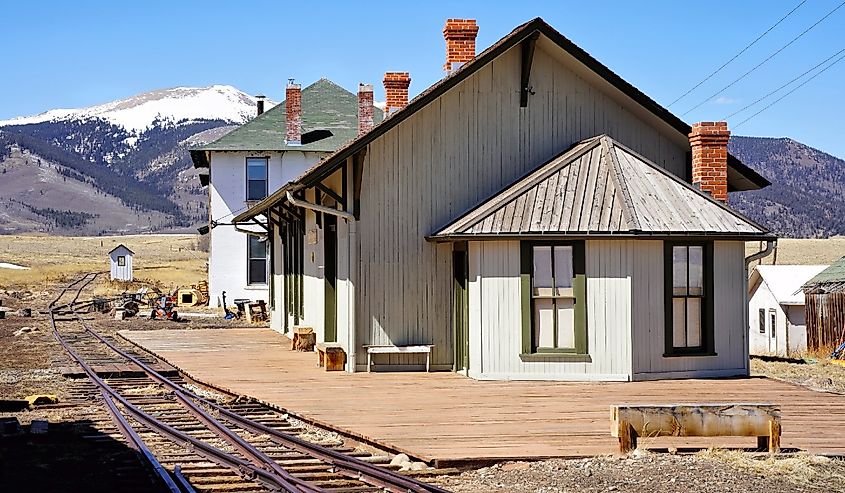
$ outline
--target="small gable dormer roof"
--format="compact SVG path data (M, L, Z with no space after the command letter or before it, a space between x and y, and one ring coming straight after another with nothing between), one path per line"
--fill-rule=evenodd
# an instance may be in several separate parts
M773 237L769 231L606 135L601 135L580 142L455 220L428 238L435 241L513 237L562 236L645 236L727 237L739 239L767 239Z
M110 251L109 250L109 255L113 254L114 253L121 253L125 254L134 255L134 252L127 247L123 244L120 244L114 248Z

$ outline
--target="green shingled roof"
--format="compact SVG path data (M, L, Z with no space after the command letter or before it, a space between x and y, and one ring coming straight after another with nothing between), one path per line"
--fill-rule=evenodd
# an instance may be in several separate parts
M357 136L358 122L358 96L327 79L323 78L302 89L302 134L315 130L330 130L333 136L314 142L295 147L285 145L285 124L286 118L285 103L283 102L213 142L190 149L194 155L195 151L281 151L288 150L330 152L334 151ZM383 118L382 110L374 108L374 123L378 124Z
M804 284L802 288L805 292L817 290L821 290L825 292L833 292L845 290L845 257L842 257Z

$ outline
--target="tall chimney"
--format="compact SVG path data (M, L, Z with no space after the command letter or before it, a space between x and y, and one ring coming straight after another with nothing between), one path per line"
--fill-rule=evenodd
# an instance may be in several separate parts
M300 84L295 84L293 79L289 79L286 89L286 133L285 141L286 145L294 146L301 145L301 88Z
M411 80L410 76L408 72L386 72L383 80L386 96L386 107L385 111L387 117L398 111L403 108L408 104L409 94L408 90Z
M692 183L718 200L727 203L728 197L727 174L728 144L730 133L726 122L700 122L692 125L692 130L689 136L692 154Z
M446 62L444 65L444 69L448 75L459 68L465 63L470 61L476 56L476 38L478 31L478 27L475 19L448 19L443 30L444 37L446 42Z
M362 135L370 131L374 125L374 108L373 85L369 84L360 83L358 90L358 136Z
M263 114L265 110L265 100L266 96L262 94L260 94L255 96L257 99L257 116L259 116Z

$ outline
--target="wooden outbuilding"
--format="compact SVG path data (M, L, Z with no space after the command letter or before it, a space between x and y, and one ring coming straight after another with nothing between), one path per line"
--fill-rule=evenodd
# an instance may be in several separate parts
M111 280L128 281L133 281L133 262L134 252L124 245L120 244L109 252L110 266L110 276Z
M807 345L809 350L831 349L840 343L845 331L845 258L844 256L804 284L802 288L805 297L806 315Z

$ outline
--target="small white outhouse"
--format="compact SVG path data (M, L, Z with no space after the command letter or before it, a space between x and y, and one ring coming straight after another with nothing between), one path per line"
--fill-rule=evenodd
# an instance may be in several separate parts
M110 274L111 280L129 281L133 281L133 259L134 253L122 243L109 252L110 262Z

